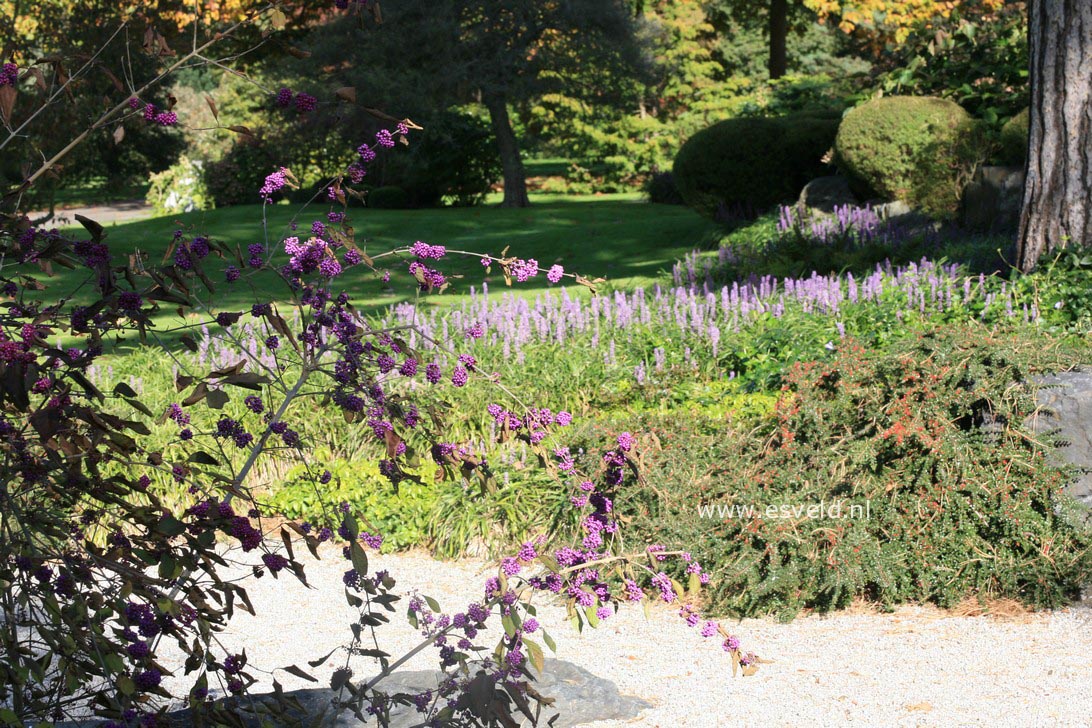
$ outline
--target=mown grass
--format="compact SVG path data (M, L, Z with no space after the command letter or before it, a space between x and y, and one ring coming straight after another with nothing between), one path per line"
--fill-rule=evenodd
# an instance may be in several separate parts
M350 214L358 244L373 255L421 240L455 249L498 255L507 247L510 255L537 259L543 268L557 263L591 278L604 278L609 286L626 288L651 284L668 272L675 261L697 245L717 240L717 227L684 207L646 204L633 194L578 197L535 195L530 209L508 209L492 206L405 211L354 209ZM198 212L108 226L106 239L117 259L139 250L148 254L153 263L163 257L177 228L192 234L208 234L239 248L264 240L261 206L253 205ZM415 297L404 262L388 258L392 279L389 285L362 266L348 271L338 280L363 310L375 310ZM505 284L497 269L487 276L477 259L452 259L444 260L444 272L461 276L446 293L428 298L434 304L450 303L487 281L495 290ZM289 225L295 219L300 232L307 232L312 221L323 217L323 208L276 205L267 208L268 234L272 247L291 232ZM284 295L284 287L274 275L264 274L247 279L254 289L241 285L217 291L221 307L245 306L257 297L274 301ZM48 283L51 290L72 290L85 276L81 271L59 271ZM548 285L543 276L517 288L520 295L535 295Z

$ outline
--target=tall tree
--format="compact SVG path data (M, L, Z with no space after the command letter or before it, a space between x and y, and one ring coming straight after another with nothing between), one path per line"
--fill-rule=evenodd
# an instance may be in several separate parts
M770 79L777 79L783 77L787 71L787 43L789 27L789 0L770 0L769 19L769 25L768 29L770 42L768 69Z
M508 104L564 85L566 78L583 78L635 60L635 28L633 12L624 3L614 0L465 0L457 2L459 37L457 52L467 73L467 80L480 90L482 100L489 113L501 159L504 179L503 206L522 207L529 204L519 146L508 113Z
M1033 0L1029 7L1030 83L1031 94L1028 149L1023 204L1017 247L1018 266L1026 272L1032 270L1043 255L1069 244L1092 244L1092 4L1085 0Z
M472 101L480 102L488 112L502 166L504 185L503 206L517 207L529 205L519 140L510 117L511 106L557 92L599 103L611 80L640 65L640 47L634 11L621 0L403 0L384 8L384 22L380 27L343 22L317 28L311 42L317 64L332 73L328 81L356 87L359 96L400 115L413 116L426 107L437 108Z
M771 79L781 78L788 69L788 39L793 30L801 30L806 24L816 22L831 23L860 41L877 54L890 44L902 42L915 26L935 18L946 17L961 4L940 0L915 0L911 2L893 2L889 0L709 0L712 16L739 22L764 22L769 37L768 71ZM972 0L961 5L978 4L998 8L1004 4L1004 0Z

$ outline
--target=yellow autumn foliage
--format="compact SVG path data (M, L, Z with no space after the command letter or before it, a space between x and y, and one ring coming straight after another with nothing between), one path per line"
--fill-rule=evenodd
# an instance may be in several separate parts
M66 27L77 27L87 22L151 19L167 35L173 29L181 30L190 26L197 17L208 28L243 20L249 12L266 4L260 0L213 0L209 1L157 0L122 0L111 4L108 17L104 17L96 3L76 0L0 0L0 35L10 33L18 46L27 47Z
M947 17L963 3L934 0L804 0L804 5L816 12L820 19L837 22L839 28L845 32L871 36L879 43L887 41L903 42L917 23ZM988 12L998 10L1004 5L1004 0L980 0L981 9Z

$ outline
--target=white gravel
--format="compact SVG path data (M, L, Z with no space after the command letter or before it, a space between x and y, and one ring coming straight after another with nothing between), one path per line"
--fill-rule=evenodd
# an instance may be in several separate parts
M567 625L562 607L540 608L540 621L558 642L557 655L615 683L622 694L639 696L653 705L633 721L599 721L592 726L830 726L851 724L892 726L1011 725L1092 725L1092 610L1080 607L1011 618L959 617L929 608L905 608L893 614L841 614L826 617L806 616L787 624L764 620L745 620L734 627L745 648L773 661L753 676L732 678L729 662L716 644L703 640L669 609L657 609L647 621L639 608L627 610L580 636ZM237 614L222 638L233 651L245 648L252 668L305 664L346 642L354 612L346 605L340 580L347 564L332 550L320 561L306 560L308 578L317 589L307 590L292 577L251 581L248 591L259 615ZM406 592L416 589L437 599L444 611L457 611L481 597L481 584L494 570L481 561L440 562L421 554L372 557L372 569L388 569ZM405 601L380 633L382 647L395 657L420 641L404 620ZM317 671L318 685L279 671L275 677L287 689L326 686L333 667L345 661L339 654ZM434 669L436 653L430 649L413 659L404 669ZM363 662L355 665L357 677L376 673L376 668ZM183 678L172 678L165 687L184 690L191 683ZM270 689L270 676L263 676L261 689Z

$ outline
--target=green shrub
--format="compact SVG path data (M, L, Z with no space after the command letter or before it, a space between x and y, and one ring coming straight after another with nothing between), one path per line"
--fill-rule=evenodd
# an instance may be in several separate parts
M423 125L425 130L409 134L409 145L399 145L380 156L369 169L368 179L379 187L400 187L405 193L408 207L434 207L446 204L457 206L471 206L481 201L500 176L500 165L489 122L465 111L449 110L414 119ZM345 146L351 148L349 142L341 141Z
M694 543L693 555L713 573L712 609L750 615L774 612L789 618L803 608L837 609L862 596L888 606L906 602L931 602L948 607L968 597L1010 597L1032 605L1057 606L1074 597L1092 574L1089 553L1092 537L1075 501L1060 492L1071 471L1051 465L1041 442L1023 430L1023 422L1036 405L1027 379L1032 360L1063 367L1072 361L1046 361L1042 339L990 335L975 328L953 327L903 340L885 352L867 351L846 341L829 361L798 364L791 369L774 417L757 430L724 428L707 435L696 422L665 419L648 423L657 446L647 448L645 480L615 501L647 534L670 547ZM803 508L841 503L841 515L850 515L849 505L864 506L862 517L817 519Z
M271 145L267 143L261 135L256 137L240 136L219 161L207 165L205 172L205 184L216 208L239 204L252 204L260 202L259 190L267 176L279 166Z
M906 38L888 46L879 61L872 83L889 95L940 96L957 102L976 118L983 119L992 126L1001 118L1009 117L1027 104L1028 90L1027 4L1019 2L997 3L976 2L949 3L952 12L945 17L937 16L912 28Z
M674 175L670 172L658 172L651 175L644 186L650 203L679 205L685 204L674 179Z
M893 96L874 99L848 112L839 127L835 144L836 163L849 177L861 197L877 196L889 200L902 200L936 218L950 219L957 213L963 189L983 157L986 145L981 127L956 102L932 97Z
M409 196L405 190L400 187L394 186L384 186L373 189L367 194L366 201L366 206L378 209L406 209L410 207L410 201Z
M823 158L833 142L838 125L835 113L802 113L776 118L737 118L724 120L696 134L683 145L675 159L673 172L676 184L686 204L704 215L711 217L726 209L760 210L781 202L792 201L806 183L824 172Z
M183 156L165 171L151 175L150 186L145 199L153 208L156 215L169 215L211 208L212 199L205 184L203 164L199 161Z
M1000 149L998 155L998 160L1001 164L1013 166L1023 166L1026 160L1029 131L1029 109L1025 108L1006 122L1000 132Z
M331 459L329 452L316 451L316 462L326 462L324 468L309 470L300 464L289 472L285 482L277 487L265 501L270 508L286 518L321 523L338 520L322 510L348 502L351 511L360 519L364 530L383 535L383 551L388 552L420 546L426 543L430 515L443 486L404 481L395 492L388 479L381 475L375 459L365 458L352 460ZM324 485L319 479L323 469L329 470L332 478Z

